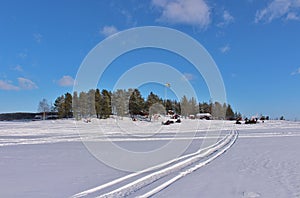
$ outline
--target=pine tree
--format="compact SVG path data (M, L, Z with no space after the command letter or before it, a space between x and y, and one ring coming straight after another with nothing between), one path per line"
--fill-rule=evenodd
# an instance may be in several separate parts
M235 119L235 115L231 107L231 105L228 105L226 111L226 119L232 119L230 120Z
M72 106L72 95L70 93L66 93L64 99L64 117L69 118L73 117Z
M107 118L112 114L111 101L111 93L104 89L103 91L102 89L101 96L102 94L101 99L101 107L100 107L101 109L100 118Z
M152 105L153 105L157 103L160 104L162 104L162 100L155 94L152 92L151 91L147 98L145 105L146 112L147 110L148 112Z
M140 91L138 89L134 89L132 93L131 94L129 101L129 113L132 115L137 115L141 113L144 109L144 100L141 95Z
M199 112L202 113L211 113L211 107L208 103L204 102L203 103L199 103Z
M174 103L174 107L175 113L180 115L181 113L181 106L179 101L178 103L175 99Z
M63 94L62 96L60 96L56 99L54 104L55 108L55 109L58 113L58 117L60 118L64 118L65 114L65 106L64 108L65 103L64 101L65 99Z
M78 93L75 91L73 94L72 108L73 112L73 116L74 116L76 120L79 120L80 117L79 112L80 114L79 106L79 102Z
M90 89L87 94L87 113L89 117L94 117L92 116L96 115L95 102L95 91L94 89Z
M95 94L95 111L97 118L100 118L101 108L101 94L99 89L96 89Z
M174 110L173 109L172 101L169 99L168 99L164 101L164 107L165 105L166 112L170 110Z

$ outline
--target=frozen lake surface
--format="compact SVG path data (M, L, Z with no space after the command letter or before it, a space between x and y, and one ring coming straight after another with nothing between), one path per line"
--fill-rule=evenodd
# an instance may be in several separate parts
M110 119L108 120L92 120L92 123L76 122L72 120L43 121L31 122L0 122L0 197L94 197L104 195L113 197L126 195L130 197L142 196L167 197L249 197L277 197L300 198L300 122L270 121L253 125L235 125L234 122L185 120L181 123L168 126L161 126L160 123L136 122ZM162 147L170 141L181 141L192 139L190 146L185 150L181 156L168 163L145 172L137 173L131 173L118 170L105 165L91 154L82 142L106 142L107 138L126 150L146 152ZM199 151L207 132L211 138L217 138L218 142L210 148Z

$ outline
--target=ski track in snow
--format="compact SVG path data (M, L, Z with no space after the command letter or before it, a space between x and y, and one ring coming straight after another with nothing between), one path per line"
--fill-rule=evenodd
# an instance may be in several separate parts
M118 183L132 177L149 171L155 169L166 166L166 167L158 170L152 173L148 173L147 175L140 178L132 182L130 182L110 192L101 195L98 197L120 197L127 196L149 184L153 185L153 183L166 176L172 174L170 173L178 172L183 169L198 162L203 158L208 157L208 159L183 172L179 173L179 175L170 180L147 193L140 197L149 197L165 188L170 185L177 180L204 166L212 161L218 157L230 148L237 139L237 132L233 131L230 135L226 136L226 137L215 144L207 148L200 150L196 152L179 158L155 167L136 173L118 179L108 183L100 186L77 194L72 197L74 198L83 197L101 190L107 187ZM179 161L171 166L167 166L175 161ZM178 160L186 159L182 161Z
M148 168L144 170L134 173L128 175L117 179L102 185L83 192L77 194L73 196L74 198L81 197L85 196L89 194L94 193L103 189L119 183L123 181L131 178L142 174L148 172L161 168L175 162L177 162L184 159L195 156L195 155L200 154L200 153L216 146L225 140L228 135L227 136L220 140L216 143L215 144L203 149L199 149L199 150L193 153L182 156L158 165L153 167Z
M203 162L200 163L187 170L180 173L176 176L166 182L143 195L138 197L144 198L152 196L157 193L159 192L173 183L185 176L208 164L218 157L224 153L234 144L238 136L236 131L236 134L233 136L233 140L226 145L219 151L218 151L216 155L214 155L208 159Z

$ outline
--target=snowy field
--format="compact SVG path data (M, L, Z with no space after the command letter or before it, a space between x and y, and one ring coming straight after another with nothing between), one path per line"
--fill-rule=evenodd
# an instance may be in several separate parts
M265 197L300 198L300 122L270 121L253 125L235 125L234 122L185 120L181 123L168 126L161 126L160 122L133 122L127 119L121 120L108 119L99 121L93 119L91 123L77 122L70 120L45 121L27 122L0 122L0 197L120 197L124 196L135 197L199 197L246 198ZM144 171L133 173L126 172L114 169L104 164L93 156L82 142L106 142L107 138L124 148L135 151L150 151L160 147L173 140L177 141L192 140L191 144L182 155L157 166ZM207 134L216 141L212 146L203 148L202 144ZM82 134L78 135L78 128ZM98 131L105 131L105 135Z

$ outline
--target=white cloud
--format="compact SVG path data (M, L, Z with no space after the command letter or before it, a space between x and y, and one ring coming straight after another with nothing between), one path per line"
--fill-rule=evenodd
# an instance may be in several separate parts
M220 48L220 51L223 53L228 53L226 52L230 51L230 49L231 49L229 45L228 44Z
M234 22L235 19L234 18L229 12L230 11L224 10L223 15L222 14L223 21L216 26L221 27L223 27L228 25Z
M23 72L23 70L22 66L18 65L14 67L13 70L20 72Z
M126 24L129 26L135 27L137 25L137 21L133 18L132 14L127 10L124 9L119 12L124 16L126 20Z
M298 0L273 0L267 7L263 9L256 12L255 21L256 23L263 22L271 22L276 19L280 19L280 18L288 20L298 20L299 18L297 14L300 10L300 1Z
M3 90L15 90L13 91L19 90L19 87L16 86L11 84L10 82L7 82L0 80L0 89Z
M105 36L107 37L114 34L118 32L118 29L114 26L105 26L101 29L100 33Z
M183 74L185 79L189 81L196 79L195 78L195 76L193 74L189 73L185 73Z
M64 76L59 80L58 81L58 85L61 86L66 87L75 85L74 84L74 79L70 76Z
M38 87L35 83L30 80L25 78L19 77L18 80L18 86L13 85L11 81L6 81L0 80L0 89L3 90L12 90L16 91L21 90L28 90L37 89Z
M38 87L35 83L28 79L24 78L20 78L22 77L18 78L19 86L20 88L26 90L37 89Z
M161 7L167 6L166 5L168 2L168 0L152 0L153 5Z
M35 40L37 43L41 43L43 37L40 33L37 33L33 34L33 36Z
M226 23L230 23L234 21L234 17L227 11L225 10L223 14L223 18Z
M300 66L296 71L292 72L291 75L300 75Z
M204 29L209 25L211 21L210 14L210 9L206 2L203 0L152 0L152 4L157 7L161 9L161 15L158 21L165 22L173 24L182 24L196 26Z
M289 20L300 20L299 14L298 16L295 12L290 12L289 14L288 12L286 19Z
M21 52L18 54L18 58L19 57L23 59L25 59L27 57L27 53L23 52Z

